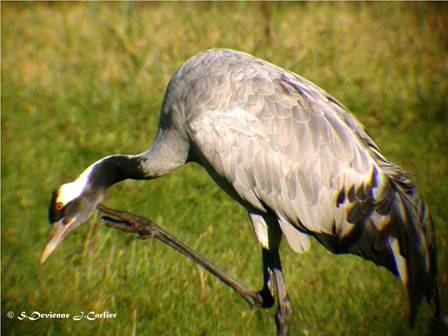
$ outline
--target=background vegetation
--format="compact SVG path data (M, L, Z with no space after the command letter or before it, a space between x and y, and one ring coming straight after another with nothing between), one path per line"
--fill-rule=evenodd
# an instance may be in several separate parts
M2 3L2 102L2 230L2 335L274 335L273 310L254 310L222 284L167 247L107 229L94 219L71 235L42 267L37 260L48 237L47 210L50 192L63 183L74 179L89 164L108 153L138 153L149 145L156 131L159 109L168 79L191 56L207 48L224 47L246 51L307 77L342 101L367 127L387 157L413 173L414 180L430 205L437 228L442 299L448 299L448 121L448 12L446 4L358 3L59 3ZM315 242L310 253L297 256L283 243L282 252L285 274L294 311L291 335L421 335L428 325L430 308L423 304L415 332L407 328L407 299L401 284L386 271L353 256L333 256ZM244 211L219 189L199 166L189 165L166 177L152 182L124 182L109 190L106 205L146 215L255 289L262 283L260 252ZM117 318L92 321L55 320L21 321L7 318L6 312L32 311L77 313L90 311L118 313Z

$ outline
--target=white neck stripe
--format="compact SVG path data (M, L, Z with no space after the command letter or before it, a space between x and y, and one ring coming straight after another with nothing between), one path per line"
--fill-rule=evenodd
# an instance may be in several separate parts
M97 164L104 160L104 158L96 162L91 165L86 169L84 171L75 181L68 183L64 184L60 187L58 196L56 200L57 202L61 202L64 206L74 199L80 196L85 189L89 182L91 174Z

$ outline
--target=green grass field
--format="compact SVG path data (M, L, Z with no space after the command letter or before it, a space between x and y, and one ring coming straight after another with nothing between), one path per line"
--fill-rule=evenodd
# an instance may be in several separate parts
M270 3L266 4L246 3L3 3L1 16L2 58L1 110L2 118L1 268L2 272L1 327L3 335L274 335L274 310L257 310L189 261L158 242L146 241L108 229L95 218L69 236L42 267L37 261L50 232L46 213L52 190L73 179L92 162L111 153L137 153L149 146L156 130L160 105L170 77L187 58L207 48L227 47L248 52L307 77L342 101L366 126L387 157L407 169L429 203L437 229L441 293L446 311L448 294L448 8L447 4L403 3ZM286 279L294 311L290 335L422 335L427 329L431 313L428 305L423 303L414 332L407 325L408 300L400 282L384 269L352 256L333 256L314 241L310 253L298 256L283 242L281 250ZM105 205L146 215L256 290L262 283L260 251L245 212L214 184L200 166L188 165L165 177L149 182L126 181L110 189ZM7 318L7 312L33 311L76 314L89 311L117 313L116 319L81 320L61 319L20 320Z

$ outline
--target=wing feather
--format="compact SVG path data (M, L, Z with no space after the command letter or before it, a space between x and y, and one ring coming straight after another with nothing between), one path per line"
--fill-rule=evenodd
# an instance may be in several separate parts
M366 188L374 170L379 174L380 169L370 154L363 137L368 138L358 124L338 102L307 81L293 74L263 68L257 65L256 69L245 70L244 75L224 86L218 80L210 80L210 86L220 93L211 93L204 101L219 100L226 92L239 90L238 101L202 105L189 122L193 142L208 162L209 170L218 167L217 172L210 172L222 187L236 197L247 207L265 211L269 208L283 218L294 230L284 229L285 236L292 232L331 235L342 239L353 234L353 226L366 224L361 222L361 218L371 212L371 206L368 202L378 190Z

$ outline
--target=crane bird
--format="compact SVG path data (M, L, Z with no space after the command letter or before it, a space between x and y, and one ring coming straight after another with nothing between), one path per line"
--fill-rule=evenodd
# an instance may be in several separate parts
M188 162L195 162L201 165L221 188L246 209L262 252L264 283L261 291L251 291L222 270L156 226L147 236L155 236L188 256L234 289L252 305L271 308L277 296L276 324L278 336L287 334L292 312L285 285L279 254L279 245L283 235L294 252L302 253L310 249L310 236L314 238L334 254L349 253L360 256L386 268L401 280L407 290L410 304L409 320L412 327L423 296L432 305L436 319L440 316L440 305L438 297L435 234L431 217L422 197L403 170L385 158L359 121L337 100L303 77L248 54L231 50L214 49L205 51L191 58L177 70L168 84L161 109L158 131L150 148L138 155L113 155L105 157L92 164L74 181L60 186L52 195L48 216L54 229L41 257L42 263L68 234L89 218L103 199L109 186L126 179L148 180L165 175ZM99 206L99 210L122 219L105 218L110 224L123 228L128 224L136 228L149 225L144 219Z

